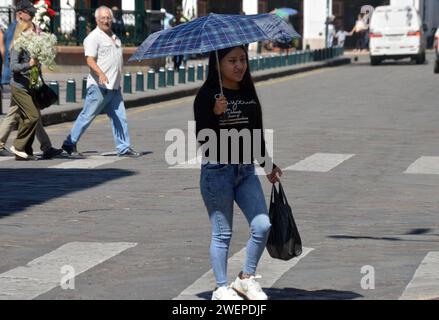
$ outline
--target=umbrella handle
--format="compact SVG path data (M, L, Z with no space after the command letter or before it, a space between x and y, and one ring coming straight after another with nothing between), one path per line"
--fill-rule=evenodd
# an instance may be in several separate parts
M219 79L220 89L222 97L224 95L223 92L223 88L221 75L219 59L218 53L217 49L215 52L216 56L217 68Z

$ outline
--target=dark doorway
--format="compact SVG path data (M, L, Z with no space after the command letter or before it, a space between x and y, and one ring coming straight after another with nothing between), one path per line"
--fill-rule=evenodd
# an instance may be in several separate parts
M91 9L95 9L99 7L100 5L104 5L110 8L117 6L120 10L121 6L121 1L123 0L109 0L105 1L105 4L101 3L97 0L91 0L90 5Z
M242 10L242 1L214 1L210 0L207 4L207 12L209 13L214 12L212 13L233 14L240 14Z

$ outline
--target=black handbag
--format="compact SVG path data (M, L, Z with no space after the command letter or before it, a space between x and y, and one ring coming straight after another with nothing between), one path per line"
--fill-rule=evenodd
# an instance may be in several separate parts
M43 83L41 87L36 88L31 90L33 101L36 107L41 110L47 108L58 101L59 98L55 91L50 88L43 80Z
M279 182L279 193L277 190L274 184L273 184L270 202L269 217L272 225L266 246L267 251L272 258L284 260L289 260L302 254L302 243L300 235L293 217L292 211L289 205L282 186Z

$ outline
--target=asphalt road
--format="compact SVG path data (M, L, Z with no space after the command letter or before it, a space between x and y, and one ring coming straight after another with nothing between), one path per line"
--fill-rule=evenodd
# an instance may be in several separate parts
M402 61L371 67L364 58L348 66L326 69L260 83L256 86L263 106L265 128L274 129L274 160L280 167L285 168L283 184L300 230L304 247L314 249L294 265L261 276L272 277L272 285L265 287L271 299L400 299L417 270L429 253L439 251L439 221L438 217L439 159L428 158L433 171L425 175L415 167L406 170L422 157L439 157L439 116L437 87L439 77L433 74L432 56L429 63L421 66ZM105 116L99 117L80 140L79 148L92 161L85 164L86 169L71 164L74 160L65 158L24 163L10 160L0 162L0 298L14 297L14 292L26 291L27 286L21 286L19 277L7 277L7 273L70 243L123 243L127 246L97 257L97 248L79 250L66 247L66 252L89 264L75 279L75 289L62 289L57 282L58 273L45 290L37 280L35 293L29 297L40 299L174 299L210 270L209 254L210 226L199 190L199 171L195 169L176 169L165 163L165 152L170 143L165 141L166 131L177 128L187 131L188 121L193 119L192 109L193 97L127 110L134 149L147 153L139 159L119 159L100 155L114 150L109 122ZM237 254L245 247L248 236L248 225L237 208L230 256ZM415 287L412 298L431 298L438 291L439 269L436 259L427 264L434 272L428 286ZM314 162L307 168L296 164L318 153L318 160L328 166L330 155L340 155L344 159L324 170L313 170ZM55 146L59 146L73 124L65 123L47 128ZM268 202L270 186L265 177L261 177ZM199 292L198 298L209 298L209 291ZM28 274L24 282L32 280L34 274ZM55 261L61 260L56 252Z

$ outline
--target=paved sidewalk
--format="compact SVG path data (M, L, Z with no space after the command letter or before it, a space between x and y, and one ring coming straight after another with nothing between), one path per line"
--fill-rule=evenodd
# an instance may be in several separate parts
M46 73L45 79L47 83L53 80L60 82L60 105L54 105L47 109L43 110L42 114L44 125L50 125L70 121L74 121L80 112L83 106L83 101L81 97L82 83L82 79L88 74L78 66L79 73ZM178 74L175 74L175 87L158 88L155 90L147 90L143 92L135 92L136 84L135 74L132 74L132 82L133 94L124 94L126 108L130 108L144 106L150 104L172 100L188 96L195 95L203 82L199 81L183 84L178 84ZM339 57L330 60L308 63L253 72L252 74L255 82L267 80L271 78L277 78L317 69L342 65L351 63L351 59L346 57ZM76 103L66 103L66 90L65 86L66 80L72 78L76 80ZM3 99L3 113L7 113L9 104L10 94L6 89ZM0 115L1 120L5 115ZM145 75L145 84L147 79Z

